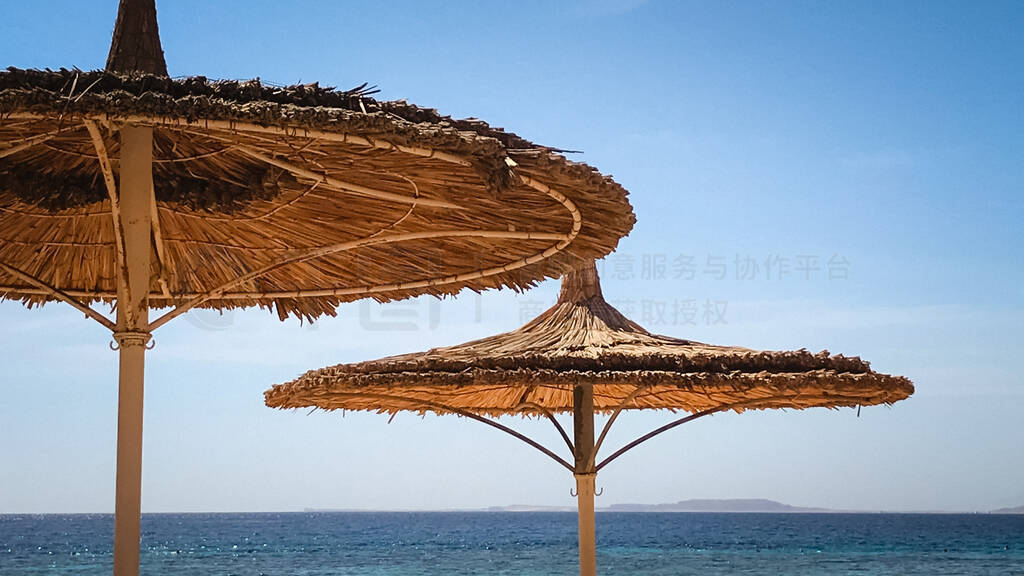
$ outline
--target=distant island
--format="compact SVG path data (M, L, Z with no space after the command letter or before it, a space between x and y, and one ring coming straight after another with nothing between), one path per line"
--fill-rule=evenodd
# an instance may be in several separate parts
M819 513L833 511L825 508L813 508L792 506L768 499L691 499L674 503L654 504L614 504L603 509L614 512L687 512L748 513Z
M594 508L597 512L658 513L790 513L794 514L823 513L888 513L883 510L842 510L823 508L794 506L767 499L690 499L673 503L647 504L624 503ZM549 506L522 504L517 505L493 506L481 509L460 509L432 510L438 512L576 512L576 506ZM934 514L1024 514L1024 506L1001 508L987 512L973 511L932 511L926 510L893 512L889 513ZM324 509L306 508L304 512L384 512L388 510L356 509ZM414 510L423 513L429 510ZM402 510L389 510L396 513Z
M526 505L509 505L507 506L492 506L483 510L487 512L577 512L576 506L548 506ZM595 511L599 511L601 508L595 508Z
M797 507L766 499L691 499L673 503L653 504L613 504L609 506L595 508L599 512L702 512L725 513L820 513L833 512L833 509ZM575 507L515 505L490 507L485 510L497 512L541 512L576 511Z

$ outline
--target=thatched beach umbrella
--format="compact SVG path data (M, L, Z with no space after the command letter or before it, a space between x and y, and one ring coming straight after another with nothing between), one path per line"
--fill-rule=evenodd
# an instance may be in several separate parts
M594 264L590 262L565 276L557 303L534 320L515 331L451 347L310 371L292 382L273 387L265 393L266 405L279 408L319 407L330 410L362 410L393 414L400 411L461 415L491 425L539 449L575 475L579 515L580 571L585 576L595 574L594 491L596 473L628 450L657 435L689 421L718 412L774 408L849 407L891 403L907 398L914 390L907 378L876 373L860 358L801 351L767 352L706 344L651 334L604 301ZM598 459L598 454L610 428L623 410L662 409L689 413ZM565 460L554 451L491 418L514 414L546 417L555 425L573 457ZM573 413L573 433L571 438L554 416L561 413ZM611 415L595 442L594 414Z
M250 82L209 82L203 78L168 79L159 39L154 0L121 0L106 71L0 71L0 297L31 305L63 301L112 331L120 356L114 573L127 576L138 572L144 361L153 330L196 307L222 310L258 306L306 320L333 314L340 303L370 297L381 301L499 287L528 288L541 278L557 276L578 258L607 255L634 222L623 187L586 165L570 162L557 152L475 120L455 120L406 103L375 101L364 87L342 92L310 85L281 88ZM116 304L116 318L110 319L91 306L97 303ZM165 309L151 321L150 309Z

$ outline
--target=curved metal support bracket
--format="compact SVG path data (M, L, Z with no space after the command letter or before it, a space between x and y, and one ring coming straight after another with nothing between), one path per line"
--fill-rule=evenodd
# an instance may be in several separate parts
M46 294L70 305L81 312L87 317L93 319L112 332L116 330L116 324L84 303L57 289L27 273L1 262L0 263L0 269L9 274L38 288Z
M549 410L537 404L530 402L522 402L516 407L516 411L520 411L524 409L532 409L541 412L553 425L559 433L569 449L571 454L576 452L572 441L562 425L557 420L553 413Z
M604 426L595 444L589 464L590 466L594 466L594 460L614 422L625 407L634 400L639 393L644 389L649 387L645 385L638 385L616 408Z
M699 418L720 412L741 408L755 404L764 402L767 398L760 398L720 406L692 414L669 423L650 432L627 444L603 460L596 466L595 471L599 471L605 466L623 454L642 443L652 438L676 427ZM788 398L791 396L778 396L773 398Z
M575 469L571 464L538 442L511 428L483 416L458 408L435 402L385 394L357 394L335 393L335 397L370 398L408 403L411 409L419 408L439 410L457 414L493 427L522 441L548 456L571 472Z

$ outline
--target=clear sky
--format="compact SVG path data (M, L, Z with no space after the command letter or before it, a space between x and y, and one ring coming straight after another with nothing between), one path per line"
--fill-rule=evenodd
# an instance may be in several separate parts
M405 99L458 117L476 116L547 145L585 151L577 157L609 173L630 190L638 225L603 264L605 297L653 331L710 342L768 349L824 349L867 358L876 370L911 377L918 392L892 408L745 413L708 417L651 441L602 471L599 504L761 496L797 505L873 510L982 510L1024 504L1024 380L1018 366L1024 340L1024 189L1024 5L1019 2L654 2L615 0L572 2L219 2L164 0L157 5L170 74L335 85L377 84L384 99ZM194 313L158 331L147 369L143 511L237 511L318 508L451 508L514 504L570 505L571 475L518 441L476 423L452 417L385 416L275 411L263 406L262 390L312 368L449 344L514 328L555 300L556 280L523 295L500 292L390 305L346 304L337 317L305 326L260 312ZM103 329L62 304L31 310L11 302L0 304L0 436L0 513L113 511L117 358ZM0 25L0 66L103 68L116 9L113 1L10 2ZM668 413L623 416L608 442L621 443L669 420ZM508 421L559 445L545 422Z

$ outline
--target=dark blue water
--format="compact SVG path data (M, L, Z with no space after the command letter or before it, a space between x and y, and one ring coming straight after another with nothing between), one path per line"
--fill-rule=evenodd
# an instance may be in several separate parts
M142 574L152 576L177 575L379 575L472 574L569 575L577 573L576 522L574 513L272 513L264 514L168 514L142 517ZM1024 574L1024 516L871 514L662 514L598 513L598 573L619 575L734 574L947 574ZM0 515L0 575L110 575L113 519L108 515Z

